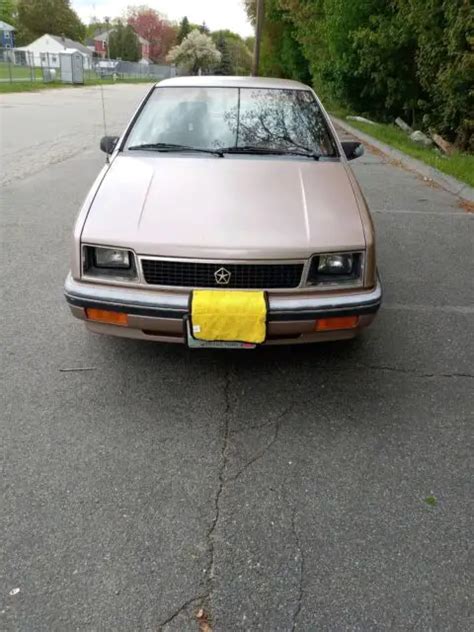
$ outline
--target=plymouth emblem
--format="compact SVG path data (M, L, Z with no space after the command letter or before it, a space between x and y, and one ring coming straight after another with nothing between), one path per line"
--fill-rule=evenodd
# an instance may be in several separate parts
M230 281L231 277L231 272L222 267L221 267L214 273L214 277L217 284L220 285L228 285Z

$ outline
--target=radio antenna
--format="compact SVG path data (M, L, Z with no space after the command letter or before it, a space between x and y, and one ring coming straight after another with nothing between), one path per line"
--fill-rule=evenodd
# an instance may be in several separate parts
M100 83L101 99L102 106L103 124L104 136L107 136L106 113L105 108L105 102L103 85L104 84ZM106 161L108 164L109 160L109 156L107 153L106 157Z

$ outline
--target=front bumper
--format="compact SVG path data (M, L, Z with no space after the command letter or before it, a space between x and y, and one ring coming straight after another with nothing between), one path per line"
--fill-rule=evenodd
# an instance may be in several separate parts
M79 281L68 275L65 284L65 296L74 316L85 321L91 331L126 337L171 342L185 342L184 322L189 313L190 292L180 292L126 287ZM351 338L372 322L381 304L382 298L382 287L378 277L375 288L320 294L313 293L268 294L268 344L311 342ZM356 329L321 332L314 332L315 321L322 318L359 315L359 325ZM115 326L86 320L86 307L128 313L128 327Z

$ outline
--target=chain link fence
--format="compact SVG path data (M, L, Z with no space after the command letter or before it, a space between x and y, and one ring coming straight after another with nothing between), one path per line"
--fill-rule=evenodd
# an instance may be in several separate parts
M0 48L0 83L33 82L61 82L60 59L60 53L41 52L35 53L20 49ZM182 70L171 65L150 64L117 60L109 60L97 59L83 54L84 76L85 83L93 83L103 80L112 82L118 80L157 81L179 75L187 74Z

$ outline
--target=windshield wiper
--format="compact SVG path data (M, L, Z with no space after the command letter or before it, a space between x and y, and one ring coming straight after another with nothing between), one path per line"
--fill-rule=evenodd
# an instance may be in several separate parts
M133 151L139 150L163 152L194 152L205 153L223 157L223 152L219 149L207 149L177 144L167 143L163 143L147 143L128 147L128 150Z
M238 154L272 155L289 155L307 157L319 161L320 155L314 152L297 150L296 151L290 150L277 149L249 145L245 146L235 146L222 148L218 148L221 153Z

